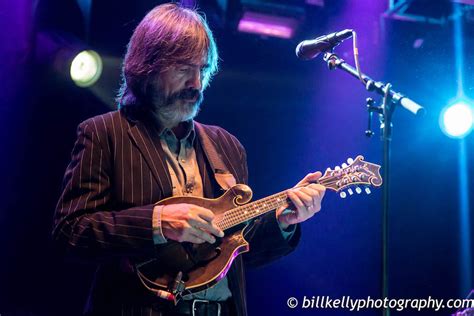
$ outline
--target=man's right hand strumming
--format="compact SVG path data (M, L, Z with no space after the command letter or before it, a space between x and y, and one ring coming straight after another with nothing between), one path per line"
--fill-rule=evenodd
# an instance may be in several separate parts
M213 212L208 209L191 204L186 204L177 204L165 205L162 210L161 219L161 226L163 235L168 239L174 240L180 242L189 242L197 244L200 244L205 242L214 243L216 240L214 236L220 237L224 237L224 232L216 226L213 222L215 216Z

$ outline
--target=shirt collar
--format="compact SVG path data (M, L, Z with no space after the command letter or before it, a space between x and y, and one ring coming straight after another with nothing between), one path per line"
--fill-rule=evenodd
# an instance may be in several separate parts
M182 139L188 141L191 145L192 143L193 145L196 134L195 129L195 125L193 120L189 120L184 122L183 123L183 124L185 128L185 135ZM158 128L159 136L161 137L165 137L168 133L172 133L174 137L175 136L173 132L170 128L166 128L159 126Z

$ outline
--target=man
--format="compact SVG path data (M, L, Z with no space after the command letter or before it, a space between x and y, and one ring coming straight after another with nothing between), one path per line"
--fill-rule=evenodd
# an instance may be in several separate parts
M144 258L152 258L172 241L196 244L213 243L224 234L213 221L215 216L211 210L189 204L154 205L159 201L170 196L186 195L212 198L220 196L225 189L236 183L247 183L248 177L245 150L235 137L219 127L202 125L192 120L199 111L203 91L217 69L217 50L212 34L203 18L194 11L174 4L159 5L148 13L135 30L129 44L123 67L123 82L118 98L120 110L89 119L79 125L78 136L64 180L63 191L57 206L53 236L60 248L69 254L99 264L86 310L90 315L195 315L246 315L244 265L261 265L291 252L298 242L300 234L299 223L309 218L319 211L325 190L323 186L313 183L321 176L320 172L309 174L299 184L306 185L287 191L293 205L292 211L283 207L256 220L246 237L250 244L250 252L237 258L225 277L214 286L201 292L183 296L176 305L158 297L141 283L134 265ZM222 164L224 171L213 168L216 162Z

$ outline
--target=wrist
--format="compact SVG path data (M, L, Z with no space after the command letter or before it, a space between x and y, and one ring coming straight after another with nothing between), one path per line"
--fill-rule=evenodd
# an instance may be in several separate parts
M166 243L168 241L167 240L163 233L162 220L161 222L162 217L162 213L164 208L164 206L160 205L155 205L153 209L152 219L153 239L154 245Z
M290 225L290 224L287 223L282 220L281 218L277 217L277 221L279 226L283 231L287 230Z

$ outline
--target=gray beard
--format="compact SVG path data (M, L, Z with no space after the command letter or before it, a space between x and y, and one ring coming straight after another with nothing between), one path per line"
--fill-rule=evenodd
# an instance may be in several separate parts
M179 123L193 119L196 117L200 110L200 105L202 102L202 98L198 99L195 103L183 103L176 105L177 100L170 101L170 100L159 93L155 93L152 97L153 111L152 111L155 117L160 125L165 128L172 128L178 125Z
M200 110L200 103L190 104L172 105L168 105L155 107L154 112L155 116L162 127L167 128L172 128L176 126L180 123L186 121L192 120L196 117Z

